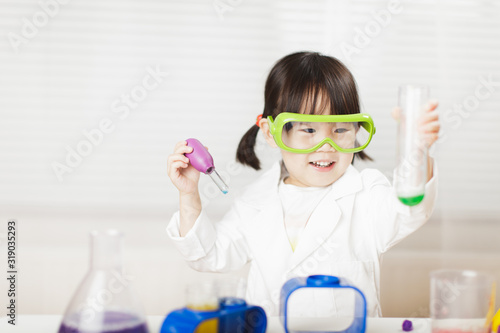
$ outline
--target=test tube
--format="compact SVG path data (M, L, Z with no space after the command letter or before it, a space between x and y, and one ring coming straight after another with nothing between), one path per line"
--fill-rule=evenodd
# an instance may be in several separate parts
M398 198L404 204L410 206L416 205L423 200L425 191L425 186L427 179L427 148L424 143L418 132L418 122L424 112L425 105L428 101L429 90L427 86L415 85L404 85L399 87L399 94L398 103L400 110L397 144L397 163L394 182Z
M213 170L209 175L213 181L218 187L222 192L222 193L227 194L228 192L228 187L217 172L215 171L215 167Z

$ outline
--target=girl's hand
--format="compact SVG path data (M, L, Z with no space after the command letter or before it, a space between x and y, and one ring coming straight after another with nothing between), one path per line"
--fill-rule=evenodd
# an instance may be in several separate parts
M186 141L181 141L176 144L173 155L172 153L168 158L168 174L172 182L177 188L181 195L195 193L198 189L198 184L200 176L200 172L191 165L188 158L183 154L192 152L193 148L188 146Z
M436 142L438 138L438 134L440 130L440 126L438 113L435 109L439 106L437 101L432 101L427 104L425 108L425 112L419 121L418 126L418 130L422 137L427 148L429 148ZM400 109L397 107L392 110L392 115L395 120L399 120Z
M425 145L429 148L438 140L438 136L440 129L439 116L437 111L438 103L437 101L431 101L426 106L425 113L419 121L418 125L418 129L424 141Z
M432 101L426 105L424 114L418 122L418 130L423 139L423 144L428 148L430 148L438 138L438 134L440 130L439 116L436 110L438 105L437 101ZM433 159L428 156L427 163L427 182L433 177ZM397 107L392 110L392 117L399 121L400 109Z

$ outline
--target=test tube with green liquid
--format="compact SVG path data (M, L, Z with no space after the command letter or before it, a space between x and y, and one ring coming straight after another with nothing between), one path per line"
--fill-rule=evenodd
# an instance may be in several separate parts
M418 204L424 199L425 186L427 179L427 148L418 131L418 123L425 111L425 106L428 102L429 90L427 86L419 85L403 85L399 87L398 102L398 106L400 110L399 118L397 144L397 164L395 173L394 184L398 198L404 205L413 206Z

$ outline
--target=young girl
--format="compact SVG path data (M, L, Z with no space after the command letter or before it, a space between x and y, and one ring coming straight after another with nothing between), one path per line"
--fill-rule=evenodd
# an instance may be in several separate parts
M246 299L248 303L262 306L269 315L278 315L280 290L284 282L293 277L317 274L328 274L347 278L366 295L369 316L381 316L379 297L380 255L424 224L432 213L436 195L436 171L429 157L428 176L424 200L418 205L410 207L399 202L393 188L382 173L371 168L358 172L352 165L354 158L371 159L363 152L375 131L370 116L361 114L355 80L347 68L335 58L309 52L289 54L277 62L270 72L266 82L264 112L241 140L237 153L237 160L258 170L260 166L254 151L256 137L260 129L270 147L280 147L282 159L247 186L221 221L212 222L203 210L198 190L199 174L184 155L192 150L185 141L178 142L173 153L168 160L168 174L180 194L180 211L175 213L167 227L167 233L190 265L198 271L225 272L239 269L250 261ZM319 294L301 301L303 314L319 308L326 315L339 314L345 306L342 299L324 299ZM430 103L420 125L420 131L429 147L436 141L439 125L435 103Z

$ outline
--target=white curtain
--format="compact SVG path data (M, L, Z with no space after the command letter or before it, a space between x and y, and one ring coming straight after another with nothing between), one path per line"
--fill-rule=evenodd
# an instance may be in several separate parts
M177 195L166 174L166 159L177 141L195 136L210 147L219 168L226 169L233 194L255 177L255 172L244 169L231 170L238 141L263 108L264 80L274 62L288 53L301 50L314 50L337 57L348 65L358 81L363 108L375 118L378 133L367 151L376 161L365 166L379 168L390 177L394 162L395 123L390 117L390 110L396 103L398 85L413 82L430 85L432 96L439 100L443 133L435 152L441 170L439 211L462 217L496 217L500 212L500 173L495 170L499 165L500 85L500 11L498 2L492 1L204 1L10 1L2 0L0 23L2 31L0 63L0 157L0 199L3 215L15 206L27 210L43 207L71 207L75 209L142 209L166 213L175 208ZM220 206L220 214L231 203L208 188L206 196ZM261 154L265 167L280 155L266 149L263 142Z
M349 67L358 82L363 110L374 116L377 132L367 152L375 162L354 164L360 168L378 168L391 179L395 162L396 123L389 115L396 103L398 85L408 83L428 84L433 97L440 102L442 136L433 153L438 163L440 176L438 205L432 219L443 222L450 231L457 222L499 222L500 210L500 72L500 2L492 0L422 0L406 1L316 0L312 1L216 0L165 1L155 0L0 0L0 197L0 222L14 217L26 226L24 237L44 246L43 239L62 245L64 233L88 231L83 221L120 220L124 225L132 215L146 228L150 222L156 225L140 237L162 229L178 206L178 192L167 177L167 158L178 141L192 137L200 139L214 156L216 168L229 183L230 193L224 197L213 185L208 177L201 176L200 190L209 213L215 219L223 215L236 195L260 173L234 163L238 142L262 111L265 79L274 63L287 54L302 50L318 51L339 58ZM265 171L279 156L279 152L271 149L259 136L257 150ZM48 235L47 226L62 233ZM49 222L55 218L62 222L56 227Z

